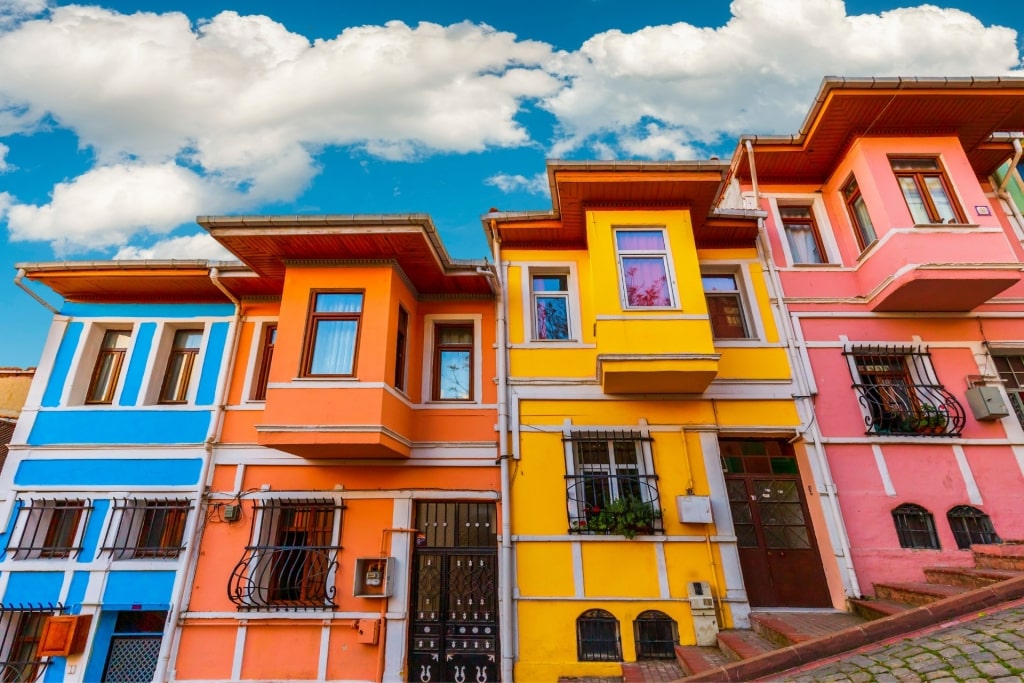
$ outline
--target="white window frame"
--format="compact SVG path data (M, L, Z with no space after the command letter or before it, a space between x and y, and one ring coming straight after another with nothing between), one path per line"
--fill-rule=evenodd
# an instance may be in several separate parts
M792 267L803 268L803 267L818 268L825 266L835 266L841 264L840 253L822 196L818 193L812 195L787 193L771 195L770 207L775 224L778 228L778 234L787 263ZM789 238L782 219L780 207L809 207L824 251L822 255L824 263L808 263L796 262L789 244Z
M194 405L199 383L199 379L202 375L211 325L206 321L187 320L181 321L159 323L154 335L156 342L152 346L148 364L149 372L144 381L145 391L143 405L161 405L163 409L172 409ZM160 404L160 396L167 367L169 361L175 335L180 330L201 329L202 333L196 359L191 371L185 403L180 404Z
M77 526L69 547L73 549L83 547L84 536L93 508L93 502L87 497L55 498L20 498L25 505L16 509L17 518L5 551L10 559L19 560L42 560L75 561L79 558L79 551L71 550L64 556L48 555L45 551L53 547L44 545L33 545L29 547L23 547L26 542L35 541L41 529L43 540L48 534L55 510L77 510L79 514ZM74 502L81 503L77 506L65 506L57 507L57 503ZM26 534L31 534L31 538L26 538ZM32 509L26 510L30 505Z
M761 316L756 314L756 310L752 304L756 299L746 268L743 264L727 263L705 263L700 266L701 286L702 296L706 296L703 286L703 276L731 276L736 280L741 309L748 337L725 338L713 337L715 346L740 345L750 345L754 343L763 343L765 335ZM711 325L710 312L708 318L709 327Z
M421 402L436 405L442 405L453 408L464 407L475 407L482 403L482 339L481 332L482 314L433 314L424 316L424 347ZM473 324L473 365L472 370L473 396L472 400L434 400L433 393L435 331L436 324L454 324L452 323Z
M84 339L73 362L74 371L69 374L69 381L61 401L62 405L93 407L99 409L118 406L129 366L135 346L137 327L134 321L103 320L87 322L81 338ZM111 402L103 404L87 404L86 400L92 377L98 358L104 336L109 330L128 330L130 336Z
M612 233L613 246L616 254L616 263L619 284L620 302L624 311L679 310L679 298L677 288L677 282L674 274L671 251L671 245L667 228L663 226L634 225L624 226L613 226ZM629 305L625 270L623 264L623 257L648 258L652 259L661 258L665 268L666 284L670 300L667 306L633 306ZM664 249L624 250L619 249L617 235L628 232L659 232L663 235Z
M526 263L520 264L522 275L522 287L524 342L529 345L552 346L580 343L582 327L576 263L572 262L553 262L549 263ZM536 338L535 320L536 316L535 292L533 290L533 277L549 275L563 276L567 278L565 295L567 302L568 328L569 334L568 338L559 340L543 339ZM546 296L547 292L540 295Z
M115 504L111 505L111 513L103 531L102 542L99 551L110 556L116 561L136 562L141 561L176 561L183 556L193 521L192 516L196 508L192 500L181 496L156 497L128 495L121 497L126 503L130 501L132 505L119 506ZM161 506L184 508L184 517L182 527L182 537L178 546L174 546L175 554L134 555L133 551L139 550L138 543L150 504Z

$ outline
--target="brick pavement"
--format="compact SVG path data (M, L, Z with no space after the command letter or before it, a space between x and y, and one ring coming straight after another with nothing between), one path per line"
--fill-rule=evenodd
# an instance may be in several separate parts
M878 645L869 646L813 665L773 676L770 680L797 683L816 683L824 681L831 683L908 683L918 681L934 683L1024 683L1024 601L1015 601L1005 609L983 612Z

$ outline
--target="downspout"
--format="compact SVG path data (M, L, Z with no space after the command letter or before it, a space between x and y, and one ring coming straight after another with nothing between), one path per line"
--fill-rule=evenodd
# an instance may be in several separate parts
M53 313L55 315L59 315L60 311L46 301L39 295L30 289L22 281L22 280L26 274L25 268L19 268L14 279L14 284L23 290L38 302Z
M512 622L513 602L512 580L513 562L511 532L511 519L509 449L507 437L508 425L508 396L507 329L505 291L505 279L501 274L501 241L496 229L496 222L492 219L488 223L495 265L495 269L480 269L493 280L496 292L496 318L498 425L498 458L500 466L501 506L501 571L499 577L502 607L499 612L499 633L501 653L501 680L507 683L513 682Z
M815 416L815 405L809 394L811 372L806 363L807 351L801 335L797 335L784 302L782 282L775 264L764 218L759 216L757 248L761 261L767 265L770 284L776 293L777 305L782 332L786 337L786 347L800 388L804 394L799 399L807 409L809 417L805 433L809 433L814 447L813 452L819 468L837 534L852 597L860 597L861 592L851 554L849 539L838 503L838 490L832 476ZM744 141L750 167L752 187L756 203L759 207L760 197L752 142L748 139Z
M1021 138L1024 137L1024 133L1012 133L1012 142L1014 153L1007 172L996 191L997 196L1005 202L1009 207L1011 212L1015 219L1020 230L1024 232L1024 218L1020 209L1009 195L1007 188L1011 177L1017 175L1020 180L1017 170L1017 166L1022 156L1022 149ZM1020 182L1021 190L1024 191L1024 182Z
M198 522L202 513L202 505L207 493L207 481L212 470L213 446L220 438L227 398L227 392L233 373L241 329L241 302L219 281L219 268L211 267L209 274L211 281L235 307L233 322L234 332L229 355L221 360L228 366L223 369L214 400L214 411L204 443L206 453L199 478L201 488L194 523L189 541L185 547L183 567L176 578L175 592L178 599L172 601L168 621L172 627L170 637L163 639L153 680L160 682L169 681L169 668L172 654L176 657L180 641L179 621L183 610L183 605L190 600L191 590L195 575L195 565L200 537L204 525Z

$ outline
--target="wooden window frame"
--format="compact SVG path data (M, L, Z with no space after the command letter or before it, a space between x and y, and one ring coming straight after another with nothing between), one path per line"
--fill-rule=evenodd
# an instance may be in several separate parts
M91 501L84 499L56 500L46 499L29 501L18 510L16 526L21 530L11 534L6 550L14 560L60 559L77 557L83 548L82 544L84 532L92 508Z
M919 224L915 218L905 191L900 181L901 178L912 178L917 191L923 202L930 221L922 225L961 224L967 224L964 213L957 200L948 177L938 157L928 156L901 156L889 158L891 168L908 209L915 224ZM954 216L954 222L943 221L929 189L925 181L929 177L938 179L946 196ZM932 161L934 165L934 169L897 169L893 167L901 161L906 162Z
M109 526L106 539L100 550L110 551L114 560L149 559L172 559L178 557L184 548L185 532L191 505L187 499L147 499L127 498L114 501L114 508L116 523ZM146 543L154 538L157 543Z
M750 312L746 304L746 298L741 276L737 271L729 272L701 271L702 289L709 308L709 323L712 329L713 339L717 341L740 341L757 339L756 332L753 328ZM710 300L714 298L721 299L734 298L740 313L743 336L718 336L710 310ZM735 285L735 290L709 292L704 287L704 278L713 278L716 277L730 277Z
M472 321L446 321L433 323L433 346L431 400L446 402L473 402L475 398L475 368L476 356L475 352L476 328ZM441 396L441 356L444 351L462 351L468 350L469 354L468 365L469 373L467 390L469 395L465 398L447 398ZM443 329L468 328L473 339L471 343L441 343L440 336Z
M265 401L270 368L273 356L278 326L276 322L264 325L261 336L259 363L255 375L255 381L250 400L257 401Z
M169 352L159 395L158 403L164 405L178 405L187 403L195 365L202 345L203 328L183 328L173 330L172 346ZM178 345L178 336L198 334L200 339L199 344L196 348ZM172 396L168 398L168 392L173 383L177 383L178 391ZM179 372L175 372L175 361L180 356L182 360Z
M396 389L403 392L407 391L408 370L407 366L408 360L408 338L409 314L403 306L399 304L396 325L395 354L395 366L394 385Z
M304 335L301 369L301 377L325 378L336 377L353 377L357 375L362 312L365 304L365 290L353 289L316 289L311 291L308 309L308 313ZM322 321L354 321L356 325L355 340L353 345L351 365L352 371L348 373L312 373L313 358L317 340L317 325ZM322 294L358 294L361 298L359 312L344 312L316 311L317 297Z
M794 265L816 265L829 263L828 256L814 212L812 204L797 204L778 204L778 210L783 230L790 252L791 260ZM809 223L812 234L820 259L819 261L797 261L790 237L790 224L797 223L801 225ZM806 210L807 214L806 218L793 216L787 217L785 212L788 210L792 211L797 209Z
M861 221L856 208L858 201L862 203L867 214L866 204L855 177L851 176L843 186L841 191L854 232L859 249L861 253L879 239L868 214L868 225L866 227ZM867 230L873 235L873 240L867 241Z
M119 381L124 359L131 341L131 329L105 329L91 375L84 403L93 405L112 404ZM100 398L91 398L98 387L104 360L111 356L111 367L106 384ZM107 348L105 344L109 335L128 334L128 339L125 347L115 347Z

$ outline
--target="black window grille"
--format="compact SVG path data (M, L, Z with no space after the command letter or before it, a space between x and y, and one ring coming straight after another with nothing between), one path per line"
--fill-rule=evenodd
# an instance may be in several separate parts
M102 550L109 551L114 559L177 558L184 546L184 532L191 503L186 499L120 499L114 501L113 511L114 517L108 529Z
M64 613L64 605L46 605L0 604L0 682L27 682L40 680L45 669L50 664L50 659L39 657L37 653L44 623L47 617Z
M325 499L270 499L256 502L250 543L230 576L227 596L241 610L333 609L336 590L334 583L341 546L333 540L340 532L342 502Z
M650 610L642 612L633 622L637 660L675 659L675 646L679 639L677 622L662 612L655 610Z
M932 514L923 507L913 504L903 504L892 510L892 514L901 548L931 549L939 549L940 547Z
M620 633L618 620L607 611L599 609L585 611L577 620L578 661L622 661Z
M910 346L871 345L850 347L843 353L852 359L851 372L859 401L867 413L865 417L866 433L911 436L952 437L959 436L966 422L965 412L961 404L937 379L928 350Z
M651 440L638 432L625 430L621 431L575 431L569 439L573 454L574 472L566 476L570 534L621 534L631 538L638 534L660 533L663 529L662 516L656 474L649 470L643 444Z
M92 508L91 502L87 500L31 500L19 508L15 529L7 549L15 560L62 558L75 558L81 553L83 532Z
M994 528L989 516L980 510L971 506L963 505L955 507L948 511L947 518L959 549L968 549L974 544L985 544L1000 543L1001 541Z

